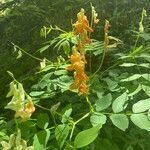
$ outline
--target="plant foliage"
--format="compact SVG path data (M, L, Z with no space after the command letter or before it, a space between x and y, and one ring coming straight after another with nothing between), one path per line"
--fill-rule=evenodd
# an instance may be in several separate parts
M9 121L2 117L0 123L0 136L1 148L4 150L18 149L23 150L44 150L48 149L57 150L72 150L81 148L87 150L108 150L112 149L117 150L133 150L131 149L147 150L150 146L148 142L150 127L150 75L149 71L150 67L150 48L149 39L150 35L144 22L149 15L144 8L139 16L139 21L137 29L132 31L132 41L130 46L126 46L124 42L125 38L121 40L112 35L112 31L111 21L105 20L101 23L102 18L98 14L95 7L91 3L91 15L87 14L83 8L77 14L76 21L72 21L72 28L69 32L57 26L51 26L44 25L39 31L39 36L45 39L42 47L37 50L35 54L28 52L16 44L12 43L17 59L20 60L26 55L37 62L38 66L34 74L34 83L30 83L26 91L26 81L23 85L9 70L8 73L12 79L7 97L12 97L9 103L4 107L12 112L12 116ZM103 28L103 40L94 39L94 31L97 25ZM14 8L18 1L10 1L2 4L4 10L6 4ZM54 54L53 59L46 55L48 50L48 54ZM34 8L37 14L39 8ZM57 5L55 1L52 5ZM64 9L70 10L69 7ZM62 4L59 0L58 4ZM24 5L23 9L27 8Z

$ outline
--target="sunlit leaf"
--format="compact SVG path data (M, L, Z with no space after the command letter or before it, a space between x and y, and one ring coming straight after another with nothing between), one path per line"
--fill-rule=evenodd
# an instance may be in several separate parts
M37 133L35 136L38 136L34 138L37 138L40 144L41 145L46 148L46 146L50 136L50 132L48 129L44 130L43 130Z
M103 110L107 108L111 105L112 97L110 93L104 96L100 99L96 101L95 106L96 104L96 110L99 111Z
M150 96L150 86L142 85L142 88L145 93L149 96Z
M141 76L141 74L135 74L125 79L121 79L121 82L127 82L139 79Z
M99 133L99 131L102 126L101 125L97 125L99 126L96 126L92 128L82 131L80 133L79 132L75 138L74 143L75 148L81 148L93 142L97 137Z
M50 46L51 45L47 45L43 47L36 51L42 52L41 53L48 49Z
M129 121L126 115L122 114L112 114L110 117L111 120L114 125L120 129L124 131L128 128L129 124Z
M106 123L107 117L104 115L100 113L95 113L91 115L90 120L90 121L93 126L98 126L96 125L102 124L102 125Z
M125 67L132 67L137 65L133 63L124 63L118 66Z
M125 103L128 101L128 96L126 92L124 93L115 99L112 104L112 108L115 113L118 113L124 110L126 107Z
M72 108L69 108L69 110L68 108L62 116L62 120L61 121L62 123L66 123L66 122L69 118L72 112Z
M128 96L133 96L140 92L142 89L141 85L139 84L137 88L135 90L128 94Z
M140 113L148 110L149 108L150 110L150 97L149 99L141 100L134 104L132 108L133 112L136 113Z
M62 125L58 125L55 130L55 136L57 141L60 148L61 149L62 148L69 133L70 129L70 127L66 124L60 124Z
M137 126L142 129L146 129L144 130L150 131L150 121L146 115L142 114L133 114L133 116L132 114L130 118L133 123Z

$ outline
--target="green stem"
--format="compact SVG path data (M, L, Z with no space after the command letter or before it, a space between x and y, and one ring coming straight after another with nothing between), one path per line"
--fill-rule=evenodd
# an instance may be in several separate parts
M40 105L36 104L33 104L36 106L42 109L50 112L50 109L48 109Z
M139 42L140 34L139 32L136 40L135 43L135 44L132 50L132 52L134 52L137 46L138 40ZM140 69L138 65L136 65L138 72L139 70L140 75L141 73ZM132 57L135 63L136 64L137 64L135 57L134 56Z
M51 27L51 29L56 31L60 31L64 33L66 33L66 31L61 29L60 28L56 26L55 28Z
M12 78L16 83L20 84L16 79L13 74L12 72L8 71L7 72Z
M56 128L54 127L49 127L51 128L47 128L47 130L51 130Z
M76 124L77 124L84 119L88 117L90 113L88 113L86 114L75 122L73 122L72 130L71 131L70 138L69 139L71 140L73 135Z
M134 46L132 50L133 52L135 50L140 37L140 33L138 33Z
M26 54L27 55L34 59L39 61L43 61L43 60L34 56L27 52L23 49L13 43L12 43L14 47L18 48L20 50Z
M73 134L75 128L76 124L77 123L73 123L73 126L71 132L69 140L70 139L71 141Z
M90 72L92 72L92 54L90 50L90 57L89 62ZM90 26L92 29L93 25L93 11L92 13ZM89 34L89 39L91 36L91 31ZM90 3L91 7L92 10L92 3Z
M104 48L104 50L101 62L98 69L93 73L92 77L97 73L98 73L102 66L103 65L106 53L106 50L108 49Z
M90 113L86 113L86 114L75 122L75 124L79 123L81 121L86 118L90 115Z
M119 63L120 62L116 62L115 64L109 67L101 73L101 76L110 69L112 69L112 68L117 66Z
M94 109L88 97L89 96L86 96L86 100L90 108L90 112L94 112Z
M116 113L110 112L112 113L104 112L99 112L101 113L96 112L96 114L111 115L116 114ZM124 112L126 113L118 113L119 114L123 114L129 116L133 115L134 114L136 113L128 112ZM149 113L147 112L142 112L144 113L139 113L142 114L147 115Z

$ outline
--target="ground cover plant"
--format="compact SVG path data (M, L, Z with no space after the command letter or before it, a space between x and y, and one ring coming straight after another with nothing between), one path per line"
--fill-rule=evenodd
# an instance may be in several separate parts
M10 83L10 89L7 96L11 101L4 107L11 110L12 116L11 120L6 122L6 118L1 118L1 122L0 126L1 130L0 134L2 149L23 149L21 150L33 149L37 150L46 149L54 150L61 149L71 149L108 150L112 149L116 150L123 149L127 150L138 149L148 149L150 146L147 141L149 136L148 131L150 131L150 76L149 72L150 64L149 44L150 34L146 33L143 25L144 19L148 16L144 7L139 18L139 23L136 31L132 31L133 38L135 42L126 53L121 50L125 47L124 42L110 34L112 26L110 22L106 19L104 25L101 25L101 19L91 3L91 15L87 16L83 7L78 14L76 20L72 22L72 31L66 31L56 26L44 26L39 34L47 40L37 52L43 53L47 50L54 54L53 60L48 57L41 58L35 57L14 43L12 45L17 56L17 59L22 59L22 55L27 55L33 59L37 60L39 64L37 71L34 76L37 80L33 86L26 90L21 82L14 77L13 70L7 72L12 80ZM97 24L100 24L104 29L102 34L105 40L101 41L94 39L93 32ZM141 128L138 138L133 138L136 134L134 127ZM56 32L56 37L47 39L51 32ZM144 137L140 138L141 135L145 135Z

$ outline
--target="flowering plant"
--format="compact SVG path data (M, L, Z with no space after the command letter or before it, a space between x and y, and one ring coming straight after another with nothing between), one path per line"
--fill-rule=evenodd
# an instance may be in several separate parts
M18 46L14 44L14 48L20 58L23 52L24 53L39 61L40 67L36 75L39 79L37 83L31 87L31 92L26 93L21 83L15 79L13 74L8 72L13 79L13 80L10 84L10 90L7 96L12 98L5 108L15 111L13 129L15 129L17 134L13 134L6 138L8 142L2 141L1 143L4 150L13 148L18 149L32 149L33 147L37 150L54 149L64 149L66 150L82 148L89 149L99 149L100 144L108 149L120 149L117 144L117 140L112 136L115 136L119 129L126 132L129 126L129 119L135 125L143 130L150 131L150 97L149 74L145 68L149 68L148 59L146 48L142 45L137 45L142 32L144 32L143 19L146 15L146 10L143 9L136 41L129 53L120 52L117 46L123 46L123 42L120 40L110 35L109 31L111 26L109 21L105 19L104 26L104 41L95 40L91 38L94 31L93 24L98 25L99 22L98 15L93 6L91 6L92 13L91 22L90 24L83 8L77 15L77 19L73 26L73 31L67 32L57 27L43 27L41 30L41 36L46 37L54 30L61 32L57 37L47 42L46 45L38 50L41 52L51 48L59 53L61 49L64 50L64 54L61 50L61 56L56 57L55 61L51 61L47 58L38 58L28 53ZM123 149L130 149L135 146L131 142L130 146L126 140ZM28 147L26 141L33 144L33 146ZM108 58L111 63L107 67L107 62ZM25 137L25 141L21 139L21 132L23 137ZM115 127L110 128L111 122ZM141 63L137 63L139 59Z

